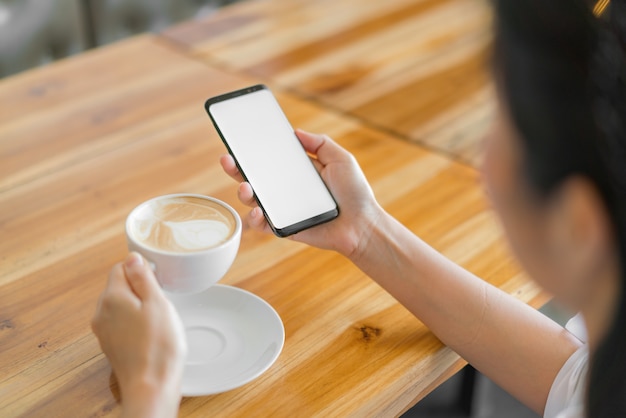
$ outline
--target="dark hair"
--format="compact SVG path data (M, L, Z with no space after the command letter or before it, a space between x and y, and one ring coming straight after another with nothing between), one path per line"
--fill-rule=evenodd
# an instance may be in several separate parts
M606 336L592 357L585 413L592 418L626 416L626 122L626 62L624 45L626 40L626 7L623 0L612 2L602 16L594 16L590 0L494 0L496 14L494 56L499 90L507 105L524 150L524 173L531 187L541 196L548 196L569 177L575 175L585 176L596 186L610 216L618 247L622 272L617 311Z

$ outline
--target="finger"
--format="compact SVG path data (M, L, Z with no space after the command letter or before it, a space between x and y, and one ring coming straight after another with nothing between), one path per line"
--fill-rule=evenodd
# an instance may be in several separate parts
M317 156L318 149L322 146L326 139L325 135L311 133L300 129L296 129L295 133L298 138L307 152Z
M157 295L161 292L158 282L153 272L148 266L143 257L137 253L131 252L126 259L123 266L126 278L133 292L143 301L151 298Z
M314 166L318 172L318 173L322 173L321 172L324 167L324 166L319 160L315 159L312 158L311 160Z
M327 137L325 135L313 134L299 129L296 130L296 134L301 142L306 151L313 156L311 159L317 171L321 172L324 166L318 159L317 156L318 151L321 146L325 141Z
M98 310L100 309L103 299L111 296L112 295L124 295L128 294L133 295L129 284L126 278L123 265L122 263L116 263L112 268L109 274L108 280L105 288L100 297L98 304Z
M126 282L123 268L122 263L116 263L112 268L109 274L109 276L105 290L105 292L109 292L111 290L122 288L127 288L128 286Z
M260 207L257 206L250 211L246 219L248 226L256 230L267 232L271 233L272 232L271 228L266 220Z
M223 169L228 175L234 179L239 182L243 182L244 180L236 164L234 159L229 153L220 157L220 163Z
M346 150L337 144L336 142L326 135L310 133L299 129L295 131L296 133L306 151L314 155L322 165L326 165L332 162L339 161L339 162L348 161L352 158L352 155Z
M122 263L117 263L112 267L105 287L98 300L95 312L92 318L91 325L94 332L96 332L103 315L106 315L107 308L105 306L105 301L109 301L119 299L120 297L125 298L129 296L133 299L136 299L126 279Z
M257 205L257 203L254 197L254 193L249 183L245 182L240 183L238 190L238 197L241 202L248 206L253 207Z

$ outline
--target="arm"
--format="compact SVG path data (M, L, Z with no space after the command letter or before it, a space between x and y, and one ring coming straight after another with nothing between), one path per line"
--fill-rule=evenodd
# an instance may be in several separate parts
M312 154L323 178L337 200L341 210L340 216L331 222L299 233L292 238L318 247L335 250L345 255L414 314L440 339L478 369L537 412L542 413L552 383L565 360L576 350L580 343L560 326L528 306L471 274L434 250L388 214L378 205L361 171L353 157L326 136L310 134L298 131L298 136L306 149ZM247 183L241 183L239 190L239 199L253 208L246 220L254 228L269 230L259 209L255 205L252 191ZM221 160L224 170L238 181L243 181L231 158L227 156Z
M354 263L389 292L427 326L440 340L458 353L471 364L537 413L542 414L552 383L565 360L580 346L580 342L559 325L527 305L486 282L478 278L441 255L388 215L384 213L374 226L366 245L351 258Z

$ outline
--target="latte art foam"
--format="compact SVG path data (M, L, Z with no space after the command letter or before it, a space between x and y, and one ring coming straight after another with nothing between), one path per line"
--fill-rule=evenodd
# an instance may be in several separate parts
M185 197L153 202L134 217L133 233L135 238L147 245L162 250L176 252L192 252L204 250L218 246L228 240L234 232L235 222L231 214L223 207L213 202L197 198Z
M193 220L181 222L170 222L166 221L162 224L168 228L172 239L172 244L177 245L181 248L192 251L214 246L218 245L223 242L229 237L230 231L227 225L219 221L204 219L199 220Z

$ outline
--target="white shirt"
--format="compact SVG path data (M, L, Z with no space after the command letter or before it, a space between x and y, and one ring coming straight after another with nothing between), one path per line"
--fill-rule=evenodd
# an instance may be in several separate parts
M569 359L565 362L554 381L549 394L544 412L544 418L584 418L584 404L586 389L586 377L588 368L589 354L587 345L584 345L571 355ZM586 342L586 331L581 315L576 315L567 323L566 328L582 341Z

